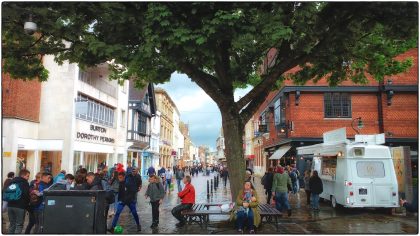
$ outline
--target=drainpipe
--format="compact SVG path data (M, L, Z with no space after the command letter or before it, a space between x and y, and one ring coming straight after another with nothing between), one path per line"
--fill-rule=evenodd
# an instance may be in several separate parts
M378 86L378 90L379 90L377 95L378 103L378 119L379 133L384 133L383 113L383 109L382 94L384 90L384 83L385 82L381 81Z

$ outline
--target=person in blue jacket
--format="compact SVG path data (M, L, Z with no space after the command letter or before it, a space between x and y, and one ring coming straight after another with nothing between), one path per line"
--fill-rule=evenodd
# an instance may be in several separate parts
M43 194L44 190L48 189L52 184L52 175L49 173L43 173L41 176L41 181L39 185L38 190L34 190L35 193L40 197L41 197L41 201L39 205L34 207L35 222L35 226L34 233L42 233L41 224L42 226L43 215L43 211L45 207L45 205L43 199Z

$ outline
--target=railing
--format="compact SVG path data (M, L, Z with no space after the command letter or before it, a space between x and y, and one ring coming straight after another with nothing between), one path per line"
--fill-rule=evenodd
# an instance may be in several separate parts
M79 74L79 80L99 90L112 97L116 98L118 89L104 80L99 78L93 78L92 73L90 72L80 71Z

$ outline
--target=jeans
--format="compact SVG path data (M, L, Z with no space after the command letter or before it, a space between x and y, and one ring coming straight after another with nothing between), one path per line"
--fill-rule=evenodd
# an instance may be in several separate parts
M225 188L227 184L227 177L223 177L224 185Z
M112 203L114 212L114 215L117 211L118 203L118 192L114 192L115 201L116 202Z
M35 226L34 233L37 234L42 233L43 219L43 210L34 210L35 222Z
M170 191L171 179L166 179L165 189L165 193L168 189L170 193Z
M112 228L116 228L114 227L116 226L120 215L126 205L128 206L132 214L137 225L140 225L139 217L137 213L136 206L136 202L134 201L129 204L128 205L122 202L118 202L117 212L115 214L114 218L112 222Z
M319 209L319 194L311 193L311 197L312 201L311 206L313 209Z
M184 223L185 223L185 219L182 215L181 212L184 210L191 209L193 205L194 204L181 204L173 208L171 212L172 214L179 222Z
M35 213L33 209L32 209L28 211L29 215L29 221L27 226L25 230L25 234L30 234L31 232L31 230L35 224L36 220L35 222Z
M299 190L299 185L298 181L292 183L293 194L296 194Z
M288 201L288 193L286 192L276 192L275 195L276 209L280 211L281 212L285 209L289 210L291 209L289 204Z
M245 211L238 211L236 215L237 217L236 222L236 226L239 231L239 229L243 230L244 224L247 220L247 225L249 230L253 230L254 226L254 217L253 212L251 208L250 207L247 214Z
M270 189L268 190L266 190L267 198L267 204L268 204L272 203L270 202L272 195L272 190Z
M305 190L306 195L307 205L310 205L311 194L310 190Z
M154 223L158 224L159 222L159 201L154 201L156 202L149 202L151 203L152 211L152 215L153 223Z
M21 234L22 232L25 216L25 209L17 208L8 206L8 215L10 224L9 226L8 233L11 234Z
M177 179L177 182L178 192L181 192L182 191L181 180L183 179Z

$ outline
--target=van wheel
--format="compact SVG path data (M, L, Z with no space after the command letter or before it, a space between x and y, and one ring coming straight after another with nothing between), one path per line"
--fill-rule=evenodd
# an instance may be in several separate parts
M337 208L337 205L336 198L333 196L330 197L331 203L331 207L333 208Z

